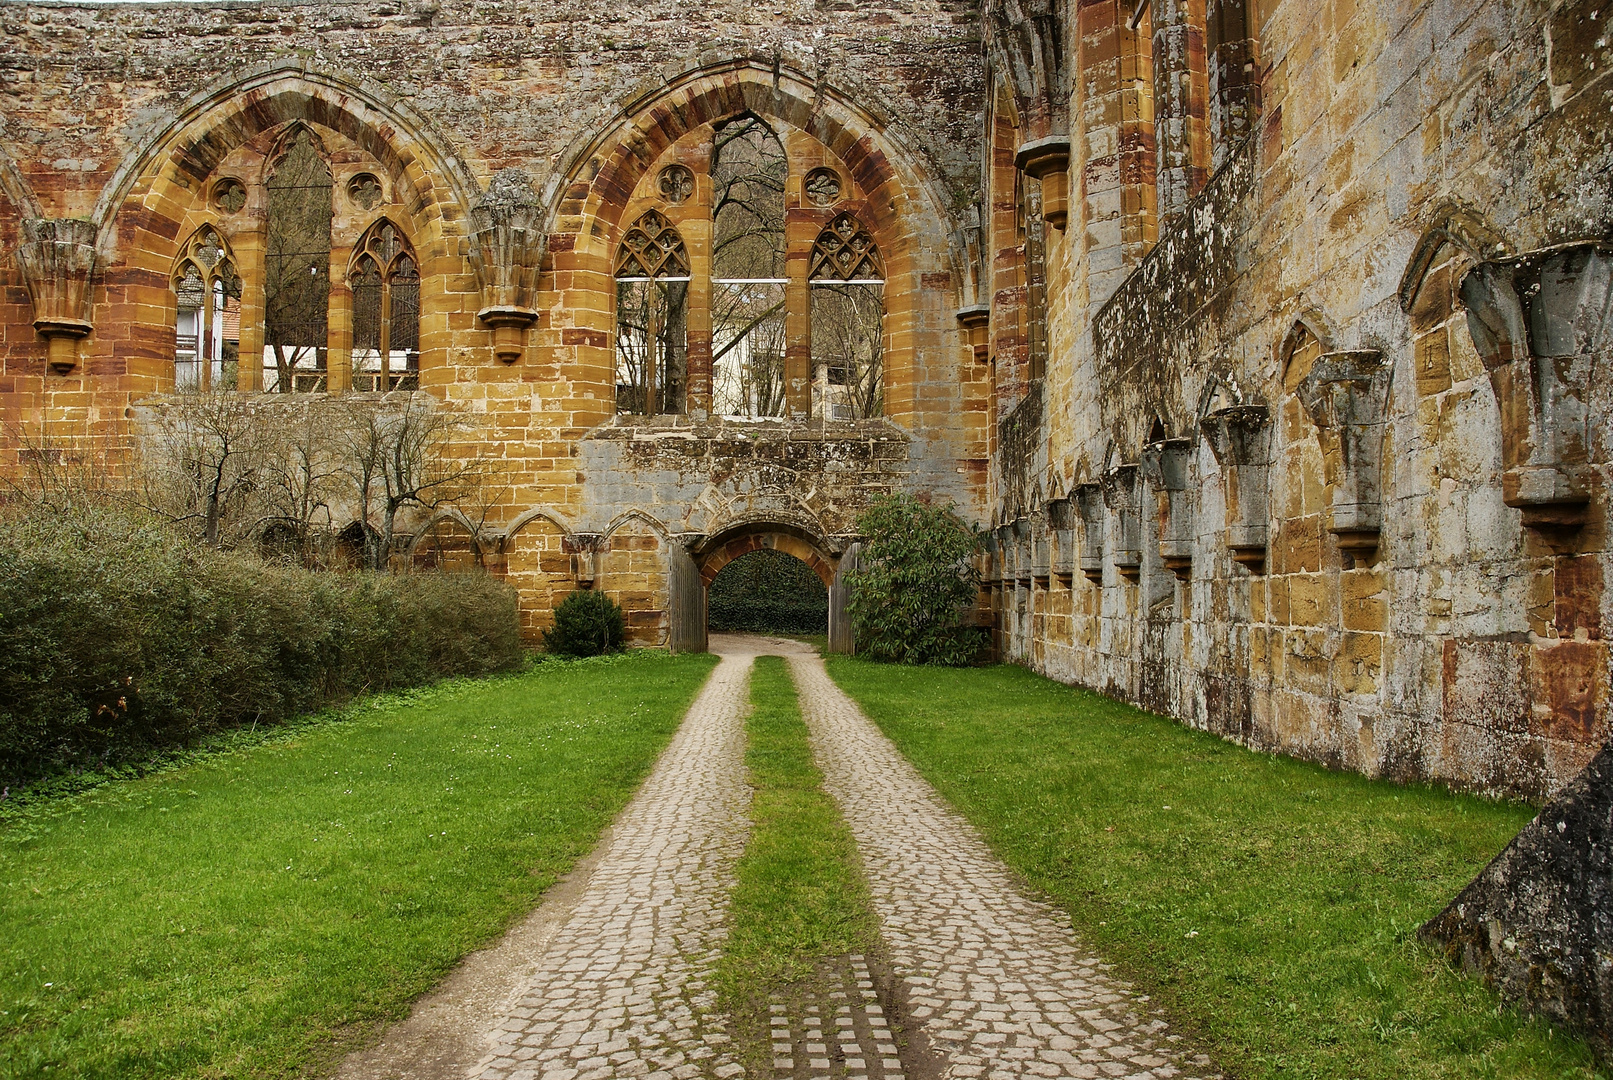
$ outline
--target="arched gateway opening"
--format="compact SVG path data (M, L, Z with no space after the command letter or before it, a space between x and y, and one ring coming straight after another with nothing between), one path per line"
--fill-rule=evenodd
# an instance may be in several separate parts
M674 555L670 586L670 611L669 644L673 651L705 651L709 629L709 589L724 569L756 551L792 556L806 566L819 579L827 593L827 627L830 651L852 652L852 646L843 573L855 566L857 544L837 548L804 528L780 523L751 523L718 532Z
M761 547L728 562L712 580L707 590L708 632L764 633L791 636L827 634L828 588L807 563L785 552Z

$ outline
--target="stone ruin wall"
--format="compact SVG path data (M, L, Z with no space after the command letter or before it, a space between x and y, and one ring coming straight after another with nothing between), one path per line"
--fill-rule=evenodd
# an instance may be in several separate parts
M1597 4L1282 4L1264 5L1257 20L1261 114L1246 144L1218 148L1215 170L1177 221L1153 219L1155 192L1127 162L1156 152L1134 129L1148 107L1128 98L1125 24L1103 4L1070 16L1070 226L1048 232L1050 362L1044 384L999 429L1034 409L1038 436L1000 448L994 463L994 551L989 576L1003 651L1056 678L1093 687L1247 744L1364 772L1538 799L1573 778L1609 738L1607 601L1608 333L1606 242L1613 227L1610 44ZM1560 244L1588 263L1576 276L1540 266ZM1460 287L1504 272L1519 300ZM1522 490L1554 476L1556 495Z
M694 642L702 577L758 543L794 550L830 580L867 494L903 488L950 500L993 530L986 591L1004 656L1244 742L1366 772L1532 797L1562 786L1607 739L1605 416L1602 337L1530 390L1532 334L1519 327L1553 245L1605 241L1610 224L1609 51L1595 4L1251 3L1251 90L1223 85L1197 122L1162 124L1180 104L1148 96L1154 54L1129 0L1072 5L905 3L638 6L369 2L11 6L0 25L0 422L53 440L132 453L134 406L173 389L173 254L208 214L208 183L219 170L258 168L285 125L305 121L327 140L340 174L375 171L422 260L422 385L476 425L463 449L504 463L512 492L494 515L486 562L519 586L531 632L564 593L589 583L623 599L640 643ZM752 108L786 133L793 164L835 164L892 264L887 296L892 355L886 419L855 425L616 419L611 405L609 256L663 161L698 161L703 123ZM528 176L542 237L512 240L510 206L491 197L508 168ZM531 307L534 323L512 337L476 315L498 302ZM1556 504L1528 487L1560 475L1589 501ZM1579 447L1531 402L1551 399L1551 417L1590 417ZM48 251L56 261L29 279L15 255ZM792 203L792 244L819 223ZM1595 322L1556 292L1559 322ZM220 224L250 261L253 229ZM1156 169L1162 139L1192 151ZM1160 25L1193 7L1154 0ZM1187 68L1206 58L1171 30ZM85 337L37 332L40 315ZM364 222L337 220L339 248ZM1509 308L1498 273L1524 291Z
M332 281L368 218L340 197L346 177L364 170L381 178L384 211L414 243L422 273L421 385L469 423L457 452L496 460L509 494L489 515L484 561L519 587L528 632L541 631L553 604L578 586L602 587L625 605L633 641L698 647L704 639L701 581L742 547L766 544L794 551L831 577L857 510L871 494L909 487L954 500L975 516L984 502L984 379L952 317L974 288L962 225L978 179L979 12L963 1L630 6L417 0L288 2L203 4L14 4L0 20L0 418L15 456L20 436L127 462L138 444L137 408L174 390L174 302L169 277L178 248L200 225L216 225L247 276L261 253L262 194L250 184L245 212L225 215L209 199L218 175L258 176L289 125L307 124L328 154L337 188ZM878 239L887 264L887 419L846 424L615 417L611 261L623 231L655 199L654 174L665 162L709 157L709 124L748 109L768 119L789 146L791 258L828 213L801 202L800 171L822 161L847 177L846 199ZM531 308L532 322L512 332L519 357L501 361L499 330L476 313L496 304ZM35 332L41 314L83 323L84 336ZM19 250L56 260L33 280L19 266ZM252 296L244 294L242 355L251 351ZM448 518L434 524L433 545L457 527ZM462 532L446 541L464 557L471 539ZM708 257L690 234L695 274ZM513 214L498 182L514 177ZM332 314L332 357L342 332Z

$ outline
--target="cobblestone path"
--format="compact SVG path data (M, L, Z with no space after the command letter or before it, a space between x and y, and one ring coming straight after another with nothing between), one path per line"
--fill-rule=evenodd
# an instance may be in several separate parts
M724 936L723 924L736 861L743 852L748 831L744 728L751 654L736 650L724 656L641 791L625 809L569 920L555 933L517 1005L497 1028L495 1048L471 1074L490 1080L601 1080L618 1077L682 1080L704 1075L722 1080L744 1073L727 1052L728 1039L707 981Z
M1076 946L1068 919L1051 906L1022 896L1008 872L965 821L944 806L932 788L831 680L817 655L784 645L789 658L820 767L851 828L867 872L888 962L904 985L906 1020L921 1030L943 1076L1005 1080L1022 1077L1142 1078L1203 1077L1214 1075L1205 1058L1190 1059L1177 1037L1097 959Z

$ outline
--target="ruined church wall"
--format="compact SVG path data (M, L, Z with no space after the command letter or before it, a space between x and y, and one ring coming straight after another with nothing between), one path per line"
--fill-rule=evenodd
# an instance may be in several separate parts
M247 279L263 260L261 175L287 129L306 124L329 157L337 193L332 255L332 355L340 351L347 261L369 220L383 211L412 243L421 269L421 386L466 421L456 452L492 462L507 493L489 512L487 564L520 588L528 633L541 631L553 603L586 584L622 598L636 643L668 642L669 566L703 531L790 524L831 548L869 495L899 488L927 491L977 517L983 500L985 392L952 314L971 285L957 229L978 177L979 14L965 2L711 6L362 1L175 4L12 4L0 13L0 193L0 416L12 461L26 436L126 465L134 448L133 405L174 389L174 259L197 229L215 227ZM801 421L744 429L615 419L611 258L634 214L654 204L655 171L700 146L700 128L748 108L775 125L791 145L793 171L809 158L833 163L887 259L888 408L876 431ZM497 175L524 172L546 224L519 360L496 360L492 333L476 314L490 302L476 262L477 210ZM65 369L49 366L17 256L22 218L95 220L100 225L86 321L93 325ZM379 177L383 204L358 212L344 193L360 172ZM243 297L243 355L261 344L261 294ZM798 174L790 191L794 244L828 211L801 205ZM225 174L247 181L245 208L222 213L214 185ZM699 452L665 452L667 435Z
M1478 263L1573 242L1606 240L1613 222L1613 140L1608 139L1607 43L1592 4L1281 4L1260 11L1261 124L1144 257L1125 246L1124 112L1106 72L1119 47L1118 14L1069 11L1073 89L1070 228L1048 233L1050 362L1035 430L1013 456L997 451L995 601L1004 653L1057 678L1087 685L1249 744L1365 772L1538 798L1572 778L1608 738L1607 561L1607 404L1597 382L1608 359L1605 332L1577 370L1589 423L1584 524L1572 529L1531 527L1507 486L1520 441L1539 440L1475 346L1458 284ZM1307 405L1313 367L1370 363L1381 399L1382 515L1376 548L1353 559L1329 523L1350 463ZM1265 563L1255 572L1233 560L1241 472L1220 462L1207 416L1246 404L1266 408ZM1182 439L1190 489L1174 502L1147 475L1150 440ZM1159 542L1168 533L1192 552L1186 581L1166 568ZM1074 489L1095 484L1104 507L1090 530L1080 521ZM1079 572L1089 533L1104 551L1101 584ZM1117 554L1133 546L1137 566L1117 566Z

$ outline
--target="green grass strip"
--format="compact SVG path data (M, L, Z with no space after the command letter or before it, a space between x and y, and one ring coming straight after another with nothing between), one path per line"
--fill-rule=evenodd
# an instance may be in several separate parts
M1456 795L1427 785L1401 786L1250 751L1089 692L1066 687L1014 666L973 669L901 668L834 656L829 671L941 793L979 828L1001 857L1070 912L1080 934L1145 988L1233 1075L1250 1080L1410 1080L1482 1077L1560 1079L1600 1077L1583 1043L1499 1005L1497 997L1416 942L1414 930L1443 906L1533 816L1531 808Z
M214 756L139 780L112 782L63 804L59 812L20 815L0 835L0 1077L282 1077L319 1072L383 1021L400 1017L466 953L496 937L582 856L639 785L714 664L714 657L640 653L571 663L546 663L518 676L451 685L404 703L390 698L348 710L342 722L309 725L262 745Z
M733 1017L741 1060L753 1077L771 1075L768 1027L769 997L812 975L815 961L870 950L878 934L853 839L812 760L807 729L797 707L795 689L781 657L760 657L752 671L747 763L754 791L751 812L753 829L746 853L738 863L729 916L730 934L716 976L723 1008Z

